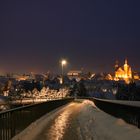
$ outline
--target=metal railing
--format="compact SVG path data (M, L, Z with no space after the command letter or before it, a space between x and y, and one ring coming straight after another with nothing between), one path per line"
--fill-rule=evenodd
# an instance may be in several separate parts
M66 98L68 99L64 99L58 100L45 102L37 104L25 106L23 107L19 107L15 109L12 109L8 111L2 112L0 114L0 140L9 140L17 134L23 130L29 125L36 120L42 116L56 108L66 104L74 100L73 98Z
M128 123L135 125L139 128L140 128L140 104L134 104L130 101L126 102L128 101L121 101L107 100L95 98L88 98L93 101L94 101L95 105L99 108L105 112L114 116L118 118L122 118L124 120Z

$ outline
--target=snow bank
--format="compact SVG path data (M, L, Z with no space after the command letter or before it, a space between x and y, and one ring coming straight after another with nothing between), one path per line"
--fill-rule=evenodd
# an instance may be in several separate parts
M83 109L80 113L78 117L79 123L79 135L81 135L80 137L84 140L132 140L130 139L136 140L140 140L140 129L137 128L137 127L130 125L126 123L121 119L118 119L107 114L100 110L95 106L93 102L87 100L82 103L84 104Z

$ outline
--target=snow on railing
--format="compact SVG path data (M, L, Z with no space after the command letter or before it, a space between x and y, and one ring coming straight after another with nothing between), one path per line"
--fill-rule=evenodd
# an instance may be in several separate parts
M118 118L121 118L127 122L131 124L135 125L140 128L140 102L136 101L127 101L111 100L107 100L95 98L91 98L89 99L93 100L96 106L105 112L110 114Z

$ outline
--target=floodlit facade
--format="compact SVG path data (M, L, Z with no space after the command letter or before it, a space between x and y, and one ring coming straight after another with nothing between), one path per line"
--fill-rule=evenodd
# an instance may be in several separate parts
M125 80L128 84L129 82L132 78L132 70L130 66L129 67L128 62L126 58L125 63L123 66L124 67L119 67L118 62L116 62L115 69L115 78L114 78L116 81L121 80Z

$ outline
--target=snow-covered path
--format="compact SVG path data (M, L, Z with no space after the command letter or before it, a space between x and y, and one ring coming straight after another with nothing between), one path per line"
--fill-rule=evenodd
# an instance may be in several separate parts
M45 140L63 140L61 139L70 140L77 140L78 138L78 136L76 132L78 128L79 124L78 123L77 117L81 109L81 104L76 103L72 103L66 107L60 112L59 113L55 118L48 123L44 129L35 139L36 140L40 140L38 139Z
M28 140L26 139L33 140L128 140L132 139L135 140L139 140L140 138L140 130L134 126L126 124L123 120L115 118L103 112L96 107L93 102L92 102L88 100L81 100L69 104L50 113L45 115L37 121L32 124L26 129L12 140Z

